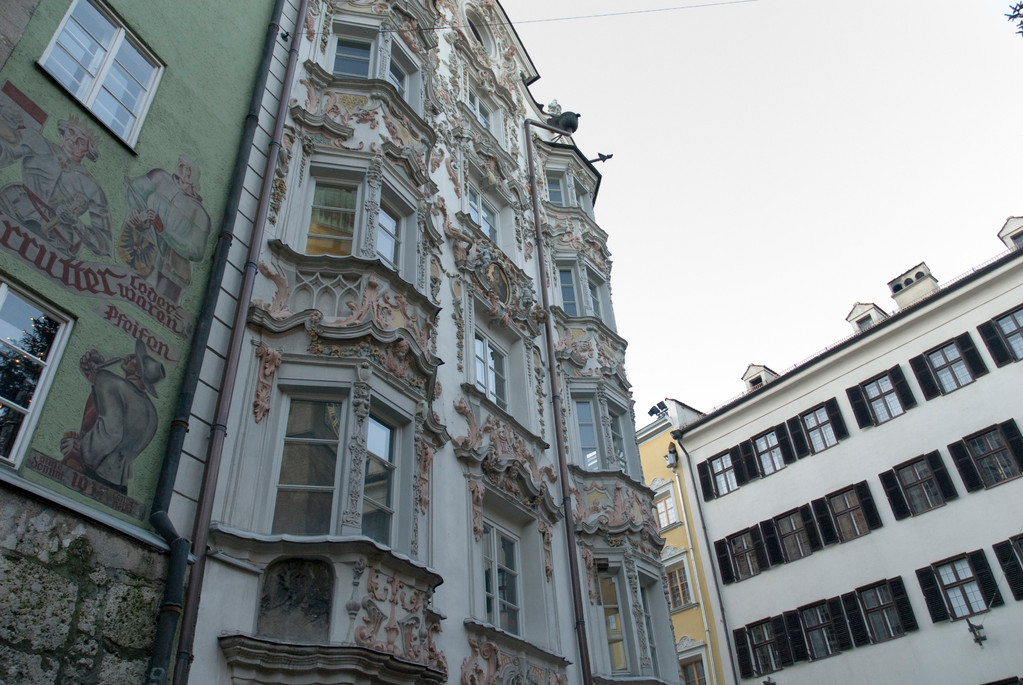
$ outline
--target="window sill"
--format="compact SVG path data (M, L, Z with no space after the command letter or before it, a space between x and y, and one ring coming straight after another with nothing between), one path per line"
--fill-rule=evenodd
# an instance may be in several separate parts
M690 602L679 607L670 609L670 613L673 614L681 613L689 610L699 608L701 603L697 602Z

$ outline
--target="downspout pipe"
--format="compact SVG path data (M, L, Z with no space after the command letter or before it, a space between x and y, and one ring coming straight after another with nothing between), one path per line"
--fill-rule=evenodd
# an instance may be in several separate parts
M711 563L710 566L715 579L715 587L721 623L724 633L723 637L727 651L732 672L734 685L739 685L736 666L736 662L729 636L728 624L720 589L722 584L721 580L718 576L719 572L715 564ZM696 487L696 483L691 480L692 490L694 494L693 500L696 504L700 519L704 542L708 551L713 548L709 535ZM681 441L681 430L672 431L672 436L685 456L689 474L695 473L691 455L687 451Z
M167 681L174 641L182 608L190 542L178 533L168 513L200 373L234 234L234 227L244 183L249 153L254 139L262 96L266 86L275 43L281 29L279 23L285 0L276 0L267 29L252 95L244 124L216 246L212 258L211 269L193 336L164 456L151 508L150 523L170 547L170 556L162 601L158 616L147 680L148 685L163 685Z
M257 262L261 251L277 161L282 144L284 124L289 102L290 87L294 79L302 37L302 23L308 7L308 0L300 0L291 37L287 64L266 159L255 218L235 314L206 454L205 466L193 530L192 554L196 557L190 572L173 681L175 685L187 684L192 659L198 612L207 557L207 543L229 414L245 338L248 309L257 272ZM265 89L253 94L253 102L262 102ZM251 149L242 151L247 159Z
M547 356L547 370L552 401L553 421L555 428L556 448L561 488L570 571L576 634L583 685L593 685L581 584L567 463L566 442L561 418L562 407L555 354L554 329L550 306L549 284L544 248L532 137L530 127L541 128L559 135L570 136L570 132L530 119L525 119L523 126L525 136L535 234L536 251L539 268L541 299L544 315L544 326Z

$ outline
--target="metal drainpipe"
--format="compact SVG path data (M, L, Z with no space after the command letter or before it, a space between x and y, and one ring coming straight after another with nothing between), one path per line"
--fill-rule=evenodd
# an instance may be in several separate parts
M716 566L712 563L711 569L716 581L715 587L724 636L724 641L728 652L729 662L732 667L733 681L735 685L739 685L735 658L729 637L728 625L720 590L721 584ZM710 550L713 546L710 541L700 502L694 481L693 484L694 499L700 517L703 539L706 544L705 549ZM680 437L675 437L673 431L673 437L685 456L690 474L694 473L692 458L682 443Z
M257 270L257 264L263 241L263 231L267 215L276 165L281 145L285 116L288 108L290 87L294 76L303 30L303 21L308 5L308 0L300 0L291 37L288 60L268 151L248 255L244 267L242 286L240 291L208 446L203 479L198 501L193 533L192 553L196 558L191 568L174 673L174 685L187 684L191 664L199 602L201 594L207 554L207 544L229 413L245 335L248 309Z
M169 517L168 512L192 407L230 248L250 150L258 121L258 114L275 43L280 29L279 22L285 0L276 0L268 26L249 109L246 117L216 246L213 254L212 265L190 349L162 464L149 519L154 528L170 545L170 558L147 677L147 685L163 685L167 679L175 635L181 613L190 542L178 533Z
M542 304L545 315L544 327L546 340L549 383L552 400L553 421L555 426L556 445L565 521L566 538L570 568L576 631L583 685L592 685L592 677L580 580L567 463L565 438L561 418L562 411L555 356L554 331L550 307L549 286L547 275L534 160L533 147L530 126L536 126L560 135L571 136L569 132L528 118L523 125L526 142L529 183L532 199L537 257L539 268Z
M689 556L692 560L692 567L694 571L693 578L696 594L702 604L702 593L699 581L699 574L696 564L695 554L692 542L693 531L689 528L689 518L686 514L685 501L678 472L677 465L672 470L681 506L682 516L682 523L686 532ZM711 641L711 634L707 620L705 606L700 611L703 624L708 655L710 663L711 685L717 685L716 670L713 658L713 651Z

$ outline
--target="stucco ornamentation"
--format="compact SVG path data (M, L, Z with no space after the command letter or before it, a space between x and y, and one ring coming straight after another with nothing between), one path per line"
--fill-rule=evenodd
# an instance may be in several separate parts
M482 512L482 504L485 491L485 487L481 481L476 479L469 479L468 482L472 504L473 518L472 517L474 538L478 543L482 538L483 531Z
M260 423L269 411L273 377L281 362L281 352L270 347L261 341L255 352L255 356L260 360L257 383L253 407L256 423Z
M352 396L352 403L356 420L356 425L348 444L348 455L350 462L350 475L348 487L349 499L347 507L342 517L342 522L347 525L360 526L362 514L361 507L363 480L363 471L367 453L367 421L369 416L370 402L370 386L363 381L355 384Z

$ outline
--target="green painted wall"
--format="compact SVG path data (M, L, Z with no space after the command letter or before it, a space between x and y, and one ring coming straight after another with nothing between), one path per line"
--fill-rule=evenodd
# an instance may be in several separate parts
M186 321L197 318L219 227L272 4L271 0L164 1L110 0L108 6L143 44L166 65L134 149L121 142L37 64L71 4L66 0L42 0L0 74L0 210L0 278L69 316L73 326L48 394L36 402L39 419L17 471L24 478L80 500L138 525L145 521L163 457L166 438L191 338ZM97 254L86 245L74 249L11 208L31 196L21 188L35 184L26 178L31 159L61 172L65 187L99 185L109 214L110 254ZM155 434L131 462L130 470L111 468L117 458L95 461L106 443L124 454L126 437L144 440L140 427L149 421L146 401L156 410ZM94 140L95 159L71 165L58 149L69 123ZM189 256L176 243L162 266L148 258L134 262L127 249L133 245L145 249L182 240L199 236L201 256ZM160 287L161 273L188 272L192 274L174 304L173 289L141 306L139 297ZM150 221L137 232L150 236L134 243L122 239L137 235L127 223L132 210L152 209ZM152 392L128 389L131 355ZM95 350L103 359L87 378L79 362ZM71 283L71 274L90 274L97 284L91 292ZM59 216L58 199L42 197L45 206ZM181 154L194 162L175 177ZM181 180L198 170L198 185ZM52 263L48 271L33 264Z

